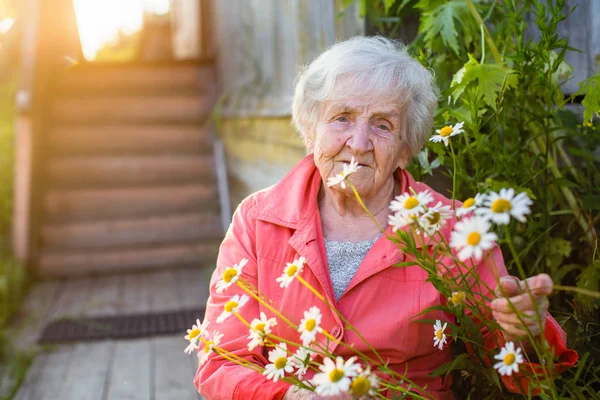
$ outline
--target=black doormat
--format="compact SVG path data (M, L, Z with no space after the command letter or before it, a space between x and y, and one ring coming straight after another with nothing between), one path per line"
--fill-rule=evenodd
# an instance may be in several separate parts
M197 319L203 320L204 308L197 308L164 312L89 318L69 318L61 319L51 322L44 330L38 341L41 344L54 344L78 341L90 341L108 339L137 338L144 337L178 333L185 337L186 330L191 328Z

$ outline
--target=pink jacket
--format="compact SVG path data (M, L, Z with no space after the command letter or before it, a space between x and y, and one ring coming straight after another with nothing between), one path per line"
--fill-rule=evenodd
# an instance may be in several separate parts
M307 262L302 276L332 303L336 304L328 270L317 197L322 181L310 154L276 185L253 194L242 202L235 213L232 223L221 246L216 269L211 280L211 295L207 304L205 318L211 321L207 330L225 333L220 346L260 365L267 365L267 350L260 347L248 351L248 329L233 316L221 324L215 323L225 304L233 294L244 293L235 284L220 295L215 292L215 284L222 276L224 270L245 258L250 260L243 270L243 277L274 302L275 307L297 325L303 317L303 312L313 306L318 306L323 314L321 326L346 343L354 343L357 349L372 356L368 348L354 332L345 330L342 321L313 294L297 281L292 282L288 288L282 289L276 281L286 264L303 255ZM409 378L439 399L453 399L449 379L428 376L434 369L451 360L451 346L446 345L442 351L433 346L433 329L431 324L415 322L412 318L426 308L446 302L431 284L425 282L426 274L418 266L393 268L394 264L405 261L405 255L383 236L372 247L337 304L337 308L395 370L402 373L406 371ZM212 355L208 362L199 368L193 381L199 392L209 400L226 399L281 399L290 385L284 382L271 382L258 373ZM548 317L546 334L563 366L571 366L577 361L577 353L565 348L565 333L552 317ZM478 266L480 278L492 289L496 286L497 277L507 274L500 250L496 247L493 251L497 272L486 262ZM241 310L241 315L248 321L258 317L261 311L271 318L275 315L252 298ZM416 181L405 171L399 170L397 174L402 183L401 194L411 187L418 192L431 188ZM300 334L279 320L273 334L297 342ZM438 310L415 319L453 321L453 316ZM347 359L355 353L332 341L328 350ZM514 391L518 390L514 378L505 378L505 386ZM451 203L448 199L432 191L436 202ZM492 335L488 335L490 349L496 345ZM448 238L452 227L447 226L444 231Z

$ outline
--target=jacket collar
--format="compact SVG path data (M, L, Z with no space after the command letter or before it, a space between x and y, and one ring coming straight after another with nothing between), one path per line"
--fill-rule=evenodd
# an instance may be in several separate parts
M250 210L250 216L259 220L294 229L298 229L310 222L318 215L318 193L321 187L322 179L314 162L313 154L309 154L296 165L279 183L266 190L262 201ZM401 183L400 194L405 192L411 187L417 192L423 191L422 184L416 182L407 170L397 169L395 173ZM387 232L392 233L388 226Z

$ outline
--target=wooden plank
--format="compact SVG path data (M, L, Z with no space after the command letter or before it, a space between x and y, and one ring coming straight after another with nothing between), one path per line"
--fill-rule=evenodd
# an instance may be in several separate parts
M171 155L117 156L94 156L90 157L80 156L55 158L50 160L46 167L46 173L49 181L47 185L51 187L67 187L132 186L184 183L213 182L215 178L215 169L213 156L208 154L202 155L192 155Z
M64 399L58 396L63 389L71 359L73 349L73 345L62 345L47 353L40 354L35 358L32 370L37 372L31 381L23 387L23 395L22 399L49 400Z
M124 283L123 276L119 275L109 275L107 276L98 276L93 278L88 300L87 305L84 311L84 315L88 317L116 315L122 307L123 303L123 299Z
M201 123L205 121L211 109L215 99L197 95L182 95L172 94L159 96L141 96L131 95L127 97L116 96L98 97L65 97L56 99L53 108L53 114L57 121L66 122L90 122L95 121L104 123L109 122L178 122Z
M52 399L75 400L101 400L105 398L104 393L107 376L115 349L115 344L111 341L103 341L92 343L79 343L75 345L65 375L64 383L61 385L59 393Z
M44 209L47 220L54 221L78 221L101 220L113 218L159 215L190 212L214 211L218 204L218 195L216 185L212 184L195 184L197 185L161 186L142 188L94 189L66 190L51 190L44 197Z
M40 273L45 276L74 276L95 273L110 273L135 270L156 269L179 266L201 265L205 263L214 262L218 251L218 243L204 243L172 245L149 247L143 247L114 250L60 252L56 253L48 252L42 252L40 260Z
M144 339L124 340L120 340L115 343L114 359L112 368L108 376L108 383L106 395L105 399L116 400L147 400L152 398L150 394L151 382L151 372L152 366L150 361L151 351L151 339L143 338Z
M205 267L198 267L182 268L174 271L178 281L182 307L187 308L201 307L205 306L210 294L209 289L210 279L214 266L207 266ZM197 317L202 321L202 316Z
M160 124L140 125L125 125L113 124L83 125L60 125L49 131L46 139L50 154L57 155L76 155L107 154L114 155L126 153L133 154L203 154L212 149L212 142L205 127L185 125Z
M42 228L42 238L45 250L56 251L66 249L94 249L139 246L156 244L158 245L172 243L195 243L206 240L218 240L223 237L219 215L204 213L186 213L188 214L160 216L119 220L74 223L48 224Z
M78 278L76 279L70 279L62 281L58 289L56 298L52 306L48 311L48 321L57 318L80 317L88 305L89 296L89 292L92 282L90 278Z
M202 92L212 90L215 84L215 70L211 64L192 63L188 64L152 65L134 65L128 64L114 65L93 65L77 66L63 72L57 78L59 82L57 86L60 92L96 92L106 90L130 90L151 89L157 91L162 90L185 89L193 88Z
M188 358L182 353L185 346L185 342L180 335L174 336L162 337L153 339L155 372L154 377L154 398L164 400L197 400L199 396L195 388L192 383L193 377Z
M12 337L14 337L14 346L18 349L24 350L29 349L37 342L38 338L48 319L48 312L59 292L60 282L54 281L43 281L35 284L27 293L22 304L14 317L11 327Z
M166 270L160 270L148 275L148 283L151 288L151 310L154 312L158 312L181 309L181 301L177 277L173 271L173 269L168 269Z
M31 365L29 367L22 383L13 400L28 400L33 399L32 395L36 384L39 380L41 375L44 364L41 360L43 359L39 356L34 358Z

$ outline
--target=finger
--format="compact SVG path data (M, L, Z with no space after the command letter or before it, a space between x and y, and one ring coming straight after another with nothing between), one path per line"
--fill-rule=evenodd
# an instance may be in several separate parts
M521 293L518 278L511 276L505 276L500 278L499 283L496 288L495 292L497 296L506 297L511 297L517 295Z
M527 334L528 330L532 336L537 336L545 330L545 325L547 314L546 312L536 314L535 311L528 311L518 315L514 313L507 313L493 312L493 316L495 320L501 328L503 330L513 335L520 335Z
M553 283L552 279L549 275L545 274L540 274L533 277L531 277L526 280L527 284L534 295L541 296L548 296L552 293L553 289Z
M523 312L536 309L539 311L546 311L548 307L548 300L546 296L534 296L528 293L524 293L520 295L508 298L498 298L493 300L490 305L492 310L494 311L506 313Z

